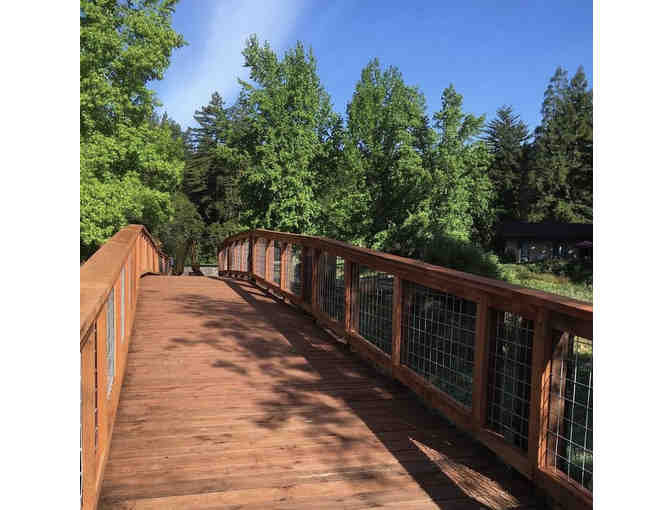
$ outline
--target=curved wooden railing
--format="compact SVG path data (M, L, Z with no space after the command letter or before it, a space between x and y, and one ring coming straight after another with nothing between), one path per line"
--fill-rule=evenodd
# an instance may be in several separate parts
M96 508L108 454L126 363L130 334L132 330L138 294L139 278L146 273L164 273L168 271L168 259L161 251L147 230L141 225L130 225L122 229L103 245L95 253L80 269L80 346L81 368L81 503L84 510Z
M592 508L592 304L363 248L324 238L254 229L226 239L218 256L220 276L245 277L310 313L322 325L346 340L352 349L413 390L420 397L501 457L504 461L545 490L552 499L568 508Z

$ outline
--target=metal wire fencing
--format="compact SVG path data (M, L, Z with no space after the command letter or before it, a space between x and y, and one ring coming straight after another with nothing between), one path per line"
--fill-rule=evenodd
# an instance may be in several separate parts
M312 261L313 259L312 250L306 250L303 257L304 261L304 276L303 280L304 282L303 290L304 300L308 303L312 303L312 278L313 272Z
M339 322L344 321L345 297L344 260L342 257L334 256L324 252L320 254L318 262L318 303L320 310L332 319Z
M472 397L475 335L476 325L476 303L445 292L438 291L412 282L405 281L403 287L405 302L402 317L402 331L401 362L415 372L465 406L471 407Z
M254 264L255 274L263 278L267 277L265 274L266 264L266 252L268 244L268 240L262 238L256 239L256 255Z
M360 335L385 352L391 355L392 345L392 318L394 277L387 273L373 270L363 265L353 264L353 270L352 279L354 291L351 306L351 314L353 327Z
M495 335L491 340L489 360L488 391L488 411L487 415L489 428L501 434L505 440L527 452L531 385L532 346L534 330L534 322L509 312L495 311Z
M250 243L249 240L241 241L240 252L240 271L248 271Z
M592 341L564 333L559 342L552 364L551 371L549 424L547 434L547 463L592 492L593 484L593 374L592 366L593 352Z
M115 323L116 319L115 300L115 295L114 288L112 288L107 301L107 313L106 317L107 333L106 341L107 369L107 377L108 381L107 392L107 396L109 399L111 393L114 381L116 356L115 350L116 346L115 337Z
M283 243L277 240L272 241L274 245L273 254L273 282L280 286L281 284L281 261L282 255Z
M301 258L301 250L302 252L301 245L291 244L287 247L288 251L287 263L285 267L285 281L290 292L296 296L300 296L302 288L302 272L303 268Z
M234 242L228 249L229 254L230 266L229 270L236 270L237 266L236 258L237 254L236 245Z
M121 293L120 295L121 299L120 318L121 326L120 331L121 341L122 345L124 342L126 329L125 328L125 318L126 300L125 288L126 278L126 269L125 265L122 269L120 277L120 289Z

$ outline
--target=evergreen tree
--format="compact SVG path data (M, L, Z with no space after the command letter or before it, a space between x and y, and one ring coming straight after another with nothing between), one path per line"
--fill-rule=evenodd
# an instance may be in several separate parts
M546 91L542 108L542 124L537 128L534 146L534 160L530 180L535 195L531 208L530 219L537 221L547 220L584 223L592 221L592 177L593 173L592 162L593 120L592 89L588 90L588 85L583 68L579 67L574 77L569 82L566 70L558 68Z
M524 159L525 147L530 137L526 124L515 114L510 106L504 106L497 110L497 117L489 122L485 128L484 139L489 151L493 156L493 160L488 172L495 191L494 212L499 219L513 219L524 220L526 216L526 206L524 198L527 192L526 187L528 183Z
M431 157L432 165L429 169L430 177L425 188L423 201L416 214L409 216L404 227L406 233L409 255L427 259L429 246L438 246L438 240L448 238L465 243L472 242L482 244L489 239L493 219L491 206L492 196L492 186L486 172L491 159L483 142L474 141L481 131L485 118L462 112L462 97L451 84L442 94L442 109L434 115L435 127L438 132L438 142Z
M242 153L238 141L245 132L240 122L240 103L226 109L221 97L216 91L212 96L209 104L196 111L194 117L199 126L189 132L190 139L189 156L185 170L184 183L184 190L197 207L199 212L205 223L204 235L200 242L199 252L205 261L210 261L215 257L219 243L226 237L241 229L240 222L242 203L240 197L240 178L245 164L236 156Z

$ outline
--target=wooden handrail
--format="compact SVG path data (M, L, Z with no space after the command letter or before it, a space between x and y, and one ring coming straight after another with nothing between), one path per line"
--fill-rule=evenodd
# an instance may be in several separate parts
M458 426L492 450L505 461L569 508L592 508L592 493L550 465L546 455L550 410L554 405L550 391L552 365L559 346L560 333L581 337L592 344L593 304L466 273L321 237L255 229L226 238L218 258L220 275L249 278L260 286L303 309L324 326L343 338L353 350L407 386ZM474 310L473 315L464 314L446 306L442 313L452 319L473 318L472 344L465 347L472 355L456 361L473 366L468 389L470 403L461 401L408 361L402 354L409 341L405 334L417 335L415 348L430 349L427 338L433 338L431 349L436 349L438 331L448 326L429 316L433 329L412 322L404 323L405 317L424 312L413 307L416 295L431 295L431 299L422 301L421 306L436 307L438 302L458 301ZM385 344L379 344L359 327L360 267L366 267L369 274L382 275L386 282L384 288L389 304L369 303L367 313L380 314L390 325ZM496 418L499 394L507 390L495 363L502 355L501 349L516 350L516 359L514 396L528 405L522 412L518 441ZM301 291L294 295L285 276L289 248L283 247L279 260L281 277L279 285L273 278L275 251L272 247L273 240L301 247ZM257 267L257 243L259 239L267 240L264 267ZM248 245L247 265L240 260L243 244ZM456 342L452 337L439 339L445 342ZM342 312L333 313L334 307Z
M124 373L137 300L140 277L146 273L168 272L167 258L143 225L129 225L118 232L97 250L95 254L80 268L80 349L81 371L81 457L82 509L96 509L112 434Z

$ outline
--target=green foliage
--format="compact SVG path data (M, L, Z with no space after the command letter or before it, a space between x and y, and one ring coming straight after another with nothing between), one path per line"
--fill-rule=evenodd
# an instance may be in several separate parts
M494 216L492 205L494 197L494 190L487 173L492 158L483 142L469 143L481 133L486 116L477 117L462 112L463 97L450 85L442 94L442 109L434 115L435 125L440 134L437 157L437 170L431 192L434 205L432 209L433 217L437 219L441 230L450 236L484 245L490 241Z
M509 264L500 264L501 278L507 282L556 294L569 297L580 300L592 302L593 300L592 278L584 283L574 282L568 277L541 271L533 265Z
M588 85L583 68L580 66L574 77L569 81L565 70L558 68L546 91L542 108L543 121L536 131L533 166L530 177L530 182L535 194L530 217L532 221L555 221L581 223L592 222L592 190L593 174L592 170L593 120L592 90L588 90Z
M170 217L170 195L178 188L183 168L182 140L175 136L175 125L165 119L160 121L153 116L154 108L158 103L146 85L148 81L161 78L173 49L184 45L184 40L170 26L175 1L146 0L137 2L99 2L83 0L80 5L80 233L80 257L85 259L118 229L129 223L142 223L152 230Z
M325 208L325 229L329 235L379 249L404 255L417 254L434 236L467 240L477 238L480 225L484 228L491 223L490 204L493 190L486 174L490 156L482 143L470 142L480 132L484 118L462 113L462 98L451 86L444 91L441 111L434 116L436 131L429 125L424 96L417 88L405 85L400 71L392 66L383 71L375 58L364 69L348 108L348 126L345 136L338 180L334 179Z
M194 205L185 194L178 192L172 196L172 208L174 212L170 220L161 224L158 230L158 236L161 241L164 252L175 259L174 274L182 274L186 258L190 253L193 245L198 243L203 235L205 228L204 222Z
M242 52L254 84L241 81L242 90L239 101L245 124L243 132L236 142L228 145L225 155L244 163L245 169L241 176L240 194L245 205L241 220L244 225L289 231L311 233L315 231L315 221L319 214L319 201L316 192L320 172L334 170L324 168L324 162L328 160L329 140L338 123L338 116L333 113L330 100L318 78L315 58L311 50L306 52L300 41L279 60L268 43L263 45L252 35Z
M184 39L171 28L171 20L176 0L130 0L126 2L80 0L80 107L81 135L85 138L93 133L114 134L121 122L135 126L139 125L151 117L156 103L153 92L145 86L151 80L162 79L164 70L168 67L171 51L185 44Z
M592 286L593 272L592 261L581 259L563 259L552 258L532 263L527 265L531 270L540 273L548 273L559 276L565 277L576 283L580 283Z
M104 242L122 227L130 223L145 224L150 230L154 230L166 217L166 211L170 210L169 195L145 186L135 172L129 172L120 179L98 180L83 166L80 178L80 255L83 261L89 256Z
M475 244L461 239L448 236L434 236L424 248L423 260L429 263L435 264L470 273L492 278L501 278L501 273L498 259L495 254L485 252Z
M194 117L199 126L190 133L190 142L192 146L185 170L184 183L184 190L197 206L207 225L239 221L242 207L239 190L241 173L246 168L248 159L237 141L243 131L237 118L239 105L226 109L220 95L216 91L212 96L210 103L196 112Z
M416 212L426 190L430 175L423 166L419 134L426 129L425 98L417 88L406 86L398 68L390 67L383 72L377 59L373 59L363 70L352 99L347 108L348 122L347 171L351 172L350 181L362 186L361 203L353 204L356 210L366 210L369 218L360 228L360 232L350 232L356 237L363 239L365 244L380 248L394 242L395 232L412 213Z
M511 106L503 106L497 112L497 117L486 125L484 139L489 151L494 156L489 171L489 176L495 188L496 199L494 203L495 213L499 219L508 219L525 220L527 213L527 208L528 184L526 158L526 144L530 137L526 124L515 114Z

